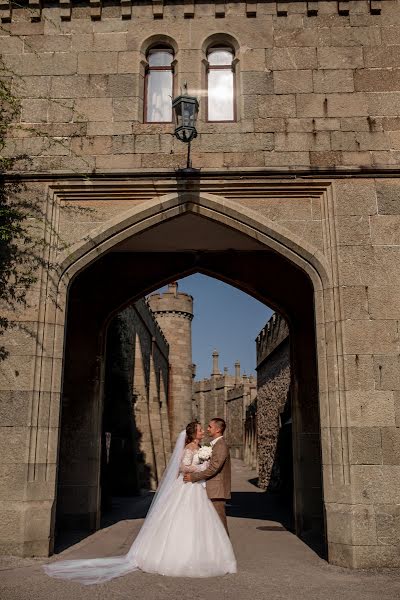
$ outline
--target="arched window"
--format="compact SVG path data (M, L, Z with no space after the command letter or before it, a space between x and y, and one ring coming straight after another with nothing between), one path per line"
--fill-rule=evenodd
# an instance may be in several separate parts
M233 61L234 61L234 51L229 47L219 47L210 47L207 53L208 66L207 79L207 121L235 121L236 117L235 102L235 77Z
M148 52L147 57L148 66L146 71L145 88L144 117L144 122L163 123L167 123L172 122L173 73L173 65L174 55L172 48L162 46L153 48Z

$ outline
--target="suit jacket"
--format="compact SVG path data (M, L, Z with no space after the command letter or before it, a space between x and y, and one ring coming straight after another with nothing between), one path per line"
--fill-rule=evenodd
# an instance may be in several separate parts
M209 466L204 471L191 473L191 481L195 482L206 479L206 488L207 494L210 499L231 499L231 462L229 449L223 437L214 444Z

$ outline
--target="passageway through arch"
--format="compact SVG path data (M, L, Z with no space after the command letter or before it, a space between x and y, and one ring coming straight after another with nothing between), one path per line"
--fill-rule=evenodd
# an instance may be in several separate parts
M235 228L226 212L218 219L210 213L202 214L197 203L178 204L174 206L174 215L162 217L137 233L120 235L129 228L126 223L117 230L110 227L111 235L101 234L99 245L106 244L106 251L95 253L89 261L84 255L81 267L76 269L68 290L59 464L56 527L80 525L90 531L99 527L101 510L100 477L101 449L101 428L104 388L106 334L109 321L126 306L169 282L194 273L201 273L221 280L251 295L283 315L290 327L292 379L294 467L294 508L297 534L305 539L324 535L316 332L315 299L318 274L314 266L310 266L308 274L301 263L307 264L307 260L293 252L294 242L284 253L279 251L277 240L271 239L269 245L259 232L245 233L250 221Z

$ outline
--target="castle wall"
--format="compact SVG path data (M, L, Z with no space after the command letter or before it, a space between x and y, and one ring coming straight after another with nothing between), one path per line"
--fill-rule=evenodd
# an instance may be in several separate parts
M6 154L26 153L31 157L15 166L26 176L24 198L33 200L44 212L45 263L61 265L57 275L42 269L29 297L28 308L4 313L24 325L3 339L13 352L2 368L1 494L0 549L8 553L43 555L51 549L62 401L76 406L76 429L85 439L88 460L82 466L82 482L87 484L87 514L95 522L98 502L98 419L104 363L101 327L113 311L173 277L199 269L222 277L291 316L291 337L295 371L302 374L292 392L296 398L296 452L305 471L296 474L298 512L305 514L312 503L304 491L320 484L320 469L313 467L322 456L327 540L331 562L354 567L398 566L399 442L399 355L400 221L398 165L399 153L399 44L400 1L356 0L348 3L316 2L205 3L75 4L36 4L33 8L2 6L1 52L16 94L22 101L22 112L11 132ZM202 169L188 184L174 169L186 164L186 148L171 136L173 124L144 124L142 107L145 52L152 41L170 41L176 51L176 89L187 79L189 90L201 92L198 136L192 145L193 165ZM237 54L237 122L206 123L203 97L206 44L230 40ZM192 252L190 262L177 255L162 267L145 258L156 246L160 252ZM257 274L251 270L261 263L256 251L243 270L243 247L271 254ZM210 265L210 246L217 251L237 253L229 269L220 255ZM134 239L115 259L103 260L128 234ZM314 320L302 321L302 301L314 311ZM281 268L271 280L268 271L276 258ZM296 267L309 282L299 291ZM84 270L91 287L74 283ZM168 219L186 223L177 235ZM101 264L101 289L91 275ZM141 256L128 266L128 253L136 250ZM220 235L212 228L218 221ZM314 368L314 349L319 361Z
M280 465L283 454L292 455L292 447L283 448L277 445L283 424L290 420L291 414L290 389L290 357L289 334L286 322L275 313L257 339L257 431L259 483L262 488L274 490L281 488Z
M9 152L28 153L33 160L24 162L24 171L82 172L181 167L186 159L184 146L170 135L171 124L143 124L144 76L148 40L171 40L176 53L176 90L186 80L190 90L201 90L204 85L204 43L214 35L229 34L237 53L237 123L206 123L205 102L200 101L199 135L192 149L193 167L234 169L241 167L359 167L396 165L399 148L398 123L399 90L397 40L400 5L397 0L382 0L373 6L366 0L357 0L339 10L336 2L321 1L311 10L306 2L259 2L250 6L245 2L227 3L217 19L215 3L192 3L189 10L186 3L164 2L156 10L151 2L143 2L127 7L117 3L94 8L85 3L63 7L43 3L43 9L3 8L4 27L2 51L5 65L15 77L15 92L23 99L20 126L15 129Z

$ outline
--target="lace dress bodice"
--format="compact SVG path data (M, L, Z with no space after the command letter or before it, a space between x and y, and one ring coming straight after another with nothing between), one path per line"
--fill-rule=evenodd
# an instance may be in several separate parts
M182 457L180 467L180 472L185 473L196 472L205 470L208 466L209 462L208 461L202 462L200 460L198 451L189 448L185 448Z

